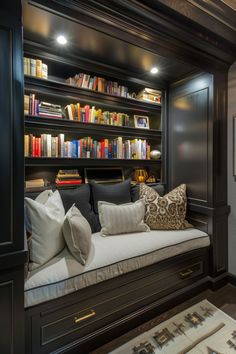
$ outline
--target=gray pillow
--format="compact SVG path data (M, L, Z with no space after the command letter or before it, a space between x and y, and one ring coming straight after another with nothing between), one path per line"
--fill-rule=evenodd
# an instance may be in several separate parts
M87 220L83 216L77 208L73 205L68 211L65 217L64 222L62 227L64 238L69 250L76 260L84 266L88 258L91 247L91 237L92 233L91 228Z
M112 235L144 231L150 231L149 227L144 223L145 207L145 202L141 199L134 203L130 203L122 204L118 205L102 201L98 202L99 219L102 227L101 232L104 236L108 235Z
M123 182L112 184L103 184L97 183L93 181L89 181L92 189L93 205L95 213L98 213L98 202L101 201L105 201L110 203L121 204L131 202L131 198L130 189L131 188L130 179L128 179Z

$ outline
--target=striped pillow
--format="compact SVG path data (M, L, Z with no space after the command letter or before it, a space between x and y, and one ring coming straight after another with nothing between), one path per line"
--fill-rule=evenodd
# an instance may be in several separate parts
M102 227L101 232L103 236L109 235L113 235L127 233L147 231L150 231L149 227L144 223L145 208L145 204L144 200L139 200L134 203L129 203L117 205L115 204L102 201L98 201L98 209L100 222Z

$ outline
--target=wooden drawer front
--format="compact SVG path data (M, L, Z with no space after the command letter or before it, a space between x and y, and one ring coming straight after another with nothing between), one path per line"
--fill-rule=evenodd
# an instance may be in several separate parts
M141 279L126 285L121 288L112 290L89 299L73 306L56 311L56 314L52 312L48 314L47 313L41 314L42 321L41 326L41 341L40 345L44 347L55 341L62 341L68 337L74 338L74 336L80 337L88 333L88 330L95 330L101 327L101 320L103 325L109 323L111 317L119 318L122 314L129 313L129 311L134 311L140 307L151 302L151 297L153 297L153 301L169 292L172 287L176 289L185 285L193 278L203 275L204 271L203 259L193 259L175 265L173 269L164 269L160 272L156 271Z

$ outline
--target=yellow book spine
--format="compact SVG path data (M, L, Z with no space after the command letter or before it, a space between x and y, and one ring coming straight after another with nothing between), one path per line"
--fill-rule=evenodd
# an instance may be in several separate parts
M38 59L36 59L36 77L37 77L41 78L42 76L42 60Z

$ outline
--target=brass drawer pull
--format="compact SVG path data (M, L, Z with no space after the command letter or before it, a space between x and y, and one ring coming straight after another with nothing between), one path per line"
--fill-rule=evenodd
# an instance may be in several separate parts
M180 273L179 273L182 278L185 278L192 274L194 271L192 269L188 269L184 271L180 271Z
M75 316L74 321L76 324L84 320L94 316L96 315L96 312L93 310L90 311L92 312L88 314L81 317L76 317Z

